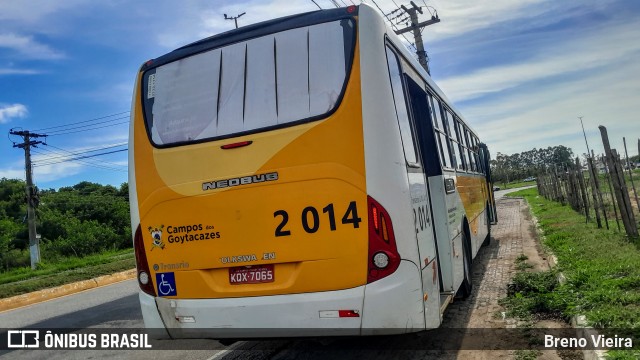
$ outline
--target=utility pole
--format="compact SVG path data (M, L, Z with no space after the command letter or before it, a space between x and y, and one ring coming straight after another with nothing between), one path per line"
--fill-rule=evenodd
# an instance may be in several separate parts
M16 131L10 130L10 134L23 137L23 143L19 144L14 143L13 147L22 148L25 152L26 188L27 214L31 265L32 270L36 268L36 264L40 262L40 258L39 239L36 232L35 208L38 202L36 191L33 185L32 174L32 169L30 149L31 146L36 146L44 142L40 141L30 140L34 138L45 137L48 135L33 133L26 131Z
M412 31L415 39L415 43L419 62L429 75L430 71L428 63L428 57L424 47L421 31L424 27L440 22L440 20L437 15L431 17L431 19L420 23L418 19L417 13L423 14L422 9L416 5L412 0L411 2L412 8L408 8L402 4L401 8L410 16L411 24L412 25L394 32L398 35L402 34L406 32Z
M228 17L227 14L224 14L225 21L226 20L234 20L235 22L235 26L236 30L238 28L238 24L237 19L247 13L245 12L242 13L234 17Z

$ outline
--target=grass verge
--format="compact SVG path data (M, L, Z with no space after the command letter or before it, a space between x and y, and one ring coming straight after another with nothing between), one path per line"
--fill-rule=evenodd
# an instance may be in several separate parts
M633 348L640 349L640 268L640 240L629 240L624 234L614 230L598 229L594 223L585 223L584 217L570 208L547 200L537 194L537 189L533 188L509 194L511 196L522 196L527 200L545 235L544 243L558 257L558 269L568 278L565 284L556 284L554 271L538 273L519 272L514 279L515 287L521 286L511 297L514 307L510 307L513 315L544 314L566 318L579 314L586 315L591 326L601 329L603 333L612 336L617 333L632 331L635 336ZM640 350L633 351L610 351L608 357L616 359L640 359Z
M22 268L0 273L0 298L4 298L79 281L93 278L98 276L110 274L135 268L134 252L130 249L115 252L111 252L79 258L67 258L55 263L41 263L35 271L28 268Z

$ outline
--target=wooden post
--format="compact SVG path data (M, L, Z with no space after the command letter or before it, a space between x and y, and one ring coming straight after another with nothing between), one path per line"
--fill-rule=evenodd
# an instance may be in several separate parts
M604 155L602 158L603 165L605 166L606 175L605 176L607 180L609 191L610 196L613 207L616 222L619 232L621 229L620 227L618 213L616 203L614 197L614 192L611 179L611 170L608 165Z
M612 150L613 160L616 172L615 172L620 189L622 199L621 214L627 218L627 222L628 226L624 227L629 237L638 238L638 229L636 225L635 217L631 203L630 197L624 176L624 172L621 164L621 160L619 155L614 148Z
M556 166L554 169L555 174L554 179L556 191L556 201L560 201L561 205L565 205L564 200L564 196L562 186L562 179L558 179L558 175Z
M584 179L581 165L578 157L576 157L576 169L578 172L578 176L577 174L581 194L584 211L586 219L586 223L590 221L589 208L587 192Z
M635 222L631 223L631 219L627 205L629 199L627 198L625 202L623 187L626 189L624 185L624 180L619 171L620 169L617 167L616 162L617 157L611 149L606 129L604 126L599 126L603 142L605 148L607 161L611 172L611 176L615 192L616 201L618 205L625 230L628 236L635 237L637 236L637 230Z
M592 195L597 224L598 228L602 228L602 224L600 214L598 210L599 205L598 200L597 194L598 190L598 186L596 184L597 181L596 176L596 172L594 171L591 157L588 157L587 160L589 175L592 191ZM607 227L608 229L608 224Z
M576 170L569 166L568 171L568 175L572 201L574 210L578 212L582 213L582 207L581 200L578 183Z
M596 184L599 203L600 206L604 217L607 230L609 229L608 219L608 215L605 207L604 204L602 192L599 181L597 173L598 173L597 169L592 165L594 172L594 177ZM593 149L591 152L591 160L593 161L596 159L595 156ZM604 163L603 161L603 165L604 167ZM605 169L606 171L606 167L605 165ZM606 178L606 173L605 176Z
M640 214L640 203L633 179L633 173L631 167L632 167L630 162L629 159L627 150L626 141L625 137L623 137L623 141L624 145L627 167L630 178L630 180L634 194L637 206Z

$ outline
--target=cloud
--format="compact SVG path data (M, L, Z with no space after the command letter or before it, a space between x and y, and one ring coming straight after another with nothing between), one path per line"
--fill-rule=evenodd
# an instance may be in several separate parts
M581 39L567 39L567 41L559 41L549 38L548 43L543 52L535 57L518 63L482 68L473 72L440 80L439 84L447 90L448 96L457 101L462 101L493 93L500 92L533 81L537 81L578 71L592 70L615 63L621 59L632 57L637 57L640 52L640 44L636 40L638 35L637 24L626 23L620 25L603 28L592 29L591 33L585 33Z
M42 73L38 70L26 69L4 68L3 68L0 68L0 76L5 75L32 75Z
M9 168L5 169L0 169L0 178L15 179L25 179L25 173L24 169L12 168Z
M74 162L67 162L61 163L34 167L34 181L37 181L37 183L44 183L73 176L81 172L85 166L82 164Z
M173 17L172 22L164 25L169 25L158 31L156 40L158 44L166 48L171 49L217 34L234 29L234 21L224 19L224 14L235 16L241 13L247 13L237 20L240 27L288 15L317 10L317 8L312 2L283 0L272 0L270 1L245 1L219 6L211 6L212 3L188 1L181 8L181 15Z
M441 22L426 29L425 36L428 41L444 40L449 38L466 34L470 35L484 29L496 29L495 36L501 36L505 33L499 29L505 29L507 33L547 25L563 19L572 18L588 12L608 8L615 0L584 0L579 3L548 0L522 0L518 1L508 0L479 1L475 0L459 0L455 1L439 0L432 0L427 3L437 10ZM425 14L420 17L421 21Z
M591 148L602 152L602 141L597 127L601 124L607 126L613 147L622 148L622 137L640 133L640 123L636 118L640 108L636 98L640 91L640 83L631 74L640 74L640 65L636 62L640 53L640 45L637 41L637 15L591 23L587 26L572 26L547 29L534 34L530 33L509 32L493 37L484 34L478 39L487 43L495 42L490 46L475 48L471 51L463 47L447 56L470 58L467 65L456 68L457 74L436 80L442 89L455 103L465 117L489 146L493 152L511 153L561 144L572 148L575 153L587 152L578 116L584 116L585 131ZM527 50L513 58L514 48ZM473 61L474 57L487 56L488 61Z
M0 48L7 48L15 51L25 57L33 59L60 59L65 57L64 54L34 40L32 36L26 36L13 33L7 33L3 34L0 34Z
M27 107L21 104L4 105L3 107L0 103L0 124L4 124L10 122L14 118L23 118L27 116L28 112Z
M504 94L470 104L461 104L460 108L467 120L478 132L483 141L487 143L494 154L499 151L508 154L546 146L564 145L572 148L575 153L587 152L578 116L583 116L585 130L591 148L598 152L602 152L602 143L597 125L607 125L612 146L622 150L622 137L631 134L640 134L640 123L635 120L640 109L636 99L640 89L640 83L628 74L640 73L640 64L631 58L602 69L598 72L584 71L571 78L510 91ZM630 155L635 154L635 150L631 149Z
M22 0L18 1L0 1L0 21L7 22L12 21L17 23L30 24L41 24L45 20L54 18L53 14L62 11L69 11L74 9L84 3L89 3L89 0L69 0L61 1L39 0Z

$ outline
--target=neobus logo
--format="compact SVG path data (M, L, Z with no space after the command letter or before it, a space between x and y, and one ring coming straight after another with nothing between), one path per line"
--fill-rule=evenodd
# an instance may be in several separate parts
M250 184L263 182L270 181L274 181L278 180L278 172L270 172L272 173L267 173L250 176L234 178L202 183L202 191L217 189Z

